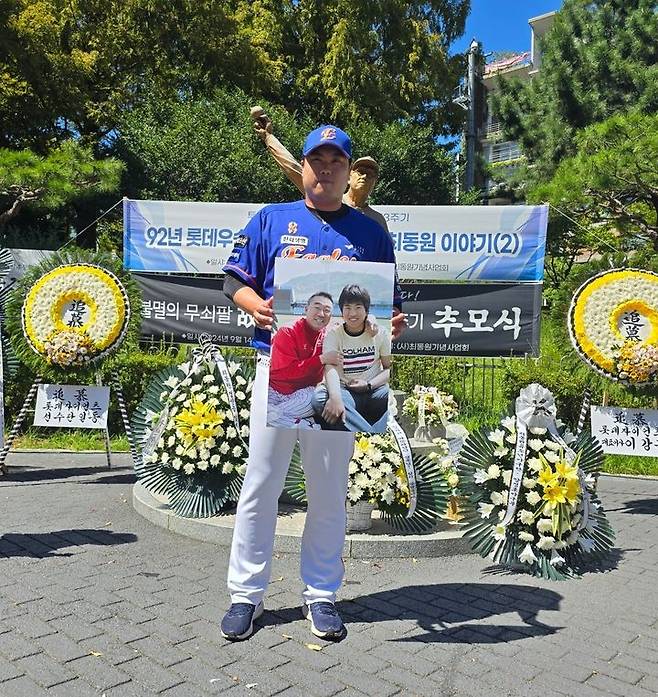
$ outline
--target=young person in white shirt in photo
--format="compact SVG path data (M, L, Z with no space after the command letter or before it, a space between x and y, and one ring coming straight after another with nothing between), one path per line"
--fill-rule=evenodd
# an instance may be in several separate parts
M326 334L323 345L323 356L334 358L340 355L343 364L325 365L325 382L317 388L313 400L313 407L330 428L355 432L372 432L381 433L386 431L391 357L391 338L389 333L381 328L374 337L367 330L367 321L371 300L367 290L353 283L342 290L338 301L344 322Z

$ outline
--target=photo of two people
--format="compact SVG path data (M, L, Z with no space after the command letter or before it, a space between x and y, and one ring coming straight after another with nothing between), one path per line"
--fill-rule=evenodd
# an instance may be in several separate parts
M267 425L271 427L379 433L385 432L388 418L389 383L391 361L391 318L395 271L394 265L370 262L338 263L334 261L278 258L275 263L275 291L274 296L275 330L272 339L267 412Z

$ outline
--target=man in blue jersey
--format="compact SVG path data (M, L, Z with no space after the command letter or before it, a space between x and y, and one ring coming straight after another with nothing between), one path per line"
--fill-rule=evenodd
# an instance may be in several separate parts
M302 169L305 198L295 203L267 205L252 218L238 239L224 270L226 274L224 290L241 309L253 316L255 323L254 345L259 352L250 417L250 443L248 465L237 509L228 576L231 606L220 624L223 636L232 640L246 639L253 631L253 622L263 611L263 598L269 581L278 503L295 443L299 441L305 477L308 506L301 550L301 574L304 585L302 613L311 620L311 631L320 638L339 641L346 631L333 603L345 572L341 557L345 534L345 505L349 462L353 453L354 433L344 432L266 428L270 336L274 315L272 307L275 257L325 258L343 262L356 261L395 262L392 238L375 222L341 202L348 183L352 152L349 136L336 126L324 125L311 132L304 143ZM393 337L400 334L405 318L397 308L393 320ZM397 286L393 305L400 307L400 294Z

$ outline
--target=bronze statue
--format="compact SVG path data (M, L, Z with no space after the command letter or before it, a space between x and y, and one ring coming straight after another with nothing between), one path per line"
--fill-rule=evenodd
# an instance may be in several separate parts
M375 210L367 204L367 200L378 179L379 173L379 166L374 158L368 156L357 159L352 163L349 182L349 187L343 198L344 203L358 210L381 225L388 232L386 220L383 215ZM302 166L279 140L273 135L273 125L271 120L260 106L251 107L254 131L265 144L270 154L288 178L303 195L302 173Z

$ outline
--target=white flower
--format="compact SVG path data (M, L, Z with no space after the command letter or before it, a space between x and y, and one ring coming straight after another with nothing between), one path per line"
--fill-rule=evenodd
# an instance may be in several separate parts
M178 445L175 449L175 454L178 455L183 455L184 453L184 448L182 445Z
M541 450L543 446L543 442L539 439L530 439L528 442L528 447L533 450L537 451Z
M453 488L454 488L458 485L459 481L459 477L457 474L453 472L448 476L447 481L448 485Z
M527 502L531 505L535 505L539 503L541 501L541 497L538 492L534 491L531 491L526 494L526 498Z
M369 478L365 473L361 472L356 475L354 479L354 483L358 486L362 488L366 488L369 483Z
M208 374L203 377L202 380L203 383L213 383L215 379L213 374Z
M246 424L241 426L240 434L243 438L247 438L249 435L249 428Z
M537 557L534 554L531 545L527 544L519 556L519 559L522 563L531 564L537 561Z
M482 469L476 469L474 476L474 480L476 484L482 484L489 479L486 471Z
M542 427L533 427L529 429L531 434L536 435L542 435L546 434L547 430L546 428Z
M205 402L207 398L207 395L204 393L200 393L196 396L199 401Z
M349 500L355 502L359 500L363 494L363 490L356 486L357 485L353 485L349 487L348 496Z
M182 462L181 458L178 457L172 460L172 465L175 470L180 470L183 463Z
M170 447L174 445L176 441L176 439L175 435L171 434L167 440L167 446Z
M200 460L197 464L197 469L203 471L207 470L209 465L209 464L208 460Z
M561 446L553 441L547 439L544 443L545 448L556 452L560 450Z
M358 463L353 460L351 460L349 464L349 474L355 474L358 470Z
M248 419L250 415L250 413L248 409L244 409L244 408L240 410L239 414L240 418L244 419Z
M166 451L162 453L160 460L162 464L166 464L169 460L169 455Z
M490 432L487 437L489 441L493 442L496 445L502 448L503 446L503 441L506 435L505 431L501 429L497 429Z
M482 519L489 518L491 515L494 508L494 504L481 502L478 505L478 512L481 516Z
M528 525L532 524L534 520L534 514L526 509L521 509L518 514L518 517L523 524Z
M548 462L555 463L559 461L561 457L555 452L549 451L545 453L544 452L544 457Z
M222 473L225 474L230 474L233 470L233 464L229 462L223 464L222 469Z
M515 432L512 433L506 436L505 441L506 442L512 444L516 444L517 438L517 436Z
M184 472L189 475L193 473L195 468L195 467L194 463L190 462L189 462L184 465Z
M219 450L221 454L227 454L230 450L229 446L226 442L222 442L220 446L219 445Z
M553 526L551 519L542 518L537 521L537 528L540 533L552 532Z
M551 555L550 564L554 566L559 566L565 563L565 559L553 548Z
M210 456L210 453L208 449L204 448L199 448L198 454L199 458L203 460L207 460Z
M241 464L235 468L237 472L241 475L244 475L247 469L247 465L245 464Z
M499 506L506 504L506 496L502 493L497 491L493 491L490 497L491 501L494 505Z
M237 385L242 386L247 384L247 382L242 376L238 375L235 380Z
M234 457L238 457L242 455L242 448L240 445L236 445L232 450L232 454Z
M211 394L216 394L219 392L220 388L220 387L216 385L212 385L206 390Z
M382 492L381 497L386 503L390 505L393 502L394 498L394 491L392 488L388 487Z
M237 435L237 431L233 426L229 426L226 430L226 434L228 438L235 438Z
M215 454L210 457L210 464L213 466L217 466L220 462L220 458L218 454Z
M506 526L499 524L492 528L492 534L497 542L498 541L504 540L506 536Z
M235 394L236 399L242 401L246 399L246 397L245 393L241 391L237 391Z
M537 480L532 478L526 477L525 477L522 482L524 487L528 489L532 489L536 486L537 482Z
M509 453L509 449L504 447L499 447L494 450L494 456L499 457L503 457Z
M164 380L164 385L173 389L174 388L179 384L179 380L173 375L172 374L165 382Z
M532 457L527 459L527 464L530 469L536 472L539 472L543 466L539 458Z
M509 487L511 481L512 475L512 470L507 469L502 472L502 478L504 485Z
M551 536L540 536L537 546L538 549L547 550L552 549L555 544L555 539Z
M513 416L509 416L501 420L501 425L506 429L511 432L516 432L516 418Z
M518 536L520 540L527 542L534 542L534 536L532 533L525 531L521 531Z
M191 387L190 390L191 393L195 393L200 391L203 389L202 386L203 385L196 384Z
M186 399L187 395L184 393L177 396L176 399L177 402L184 402Z

